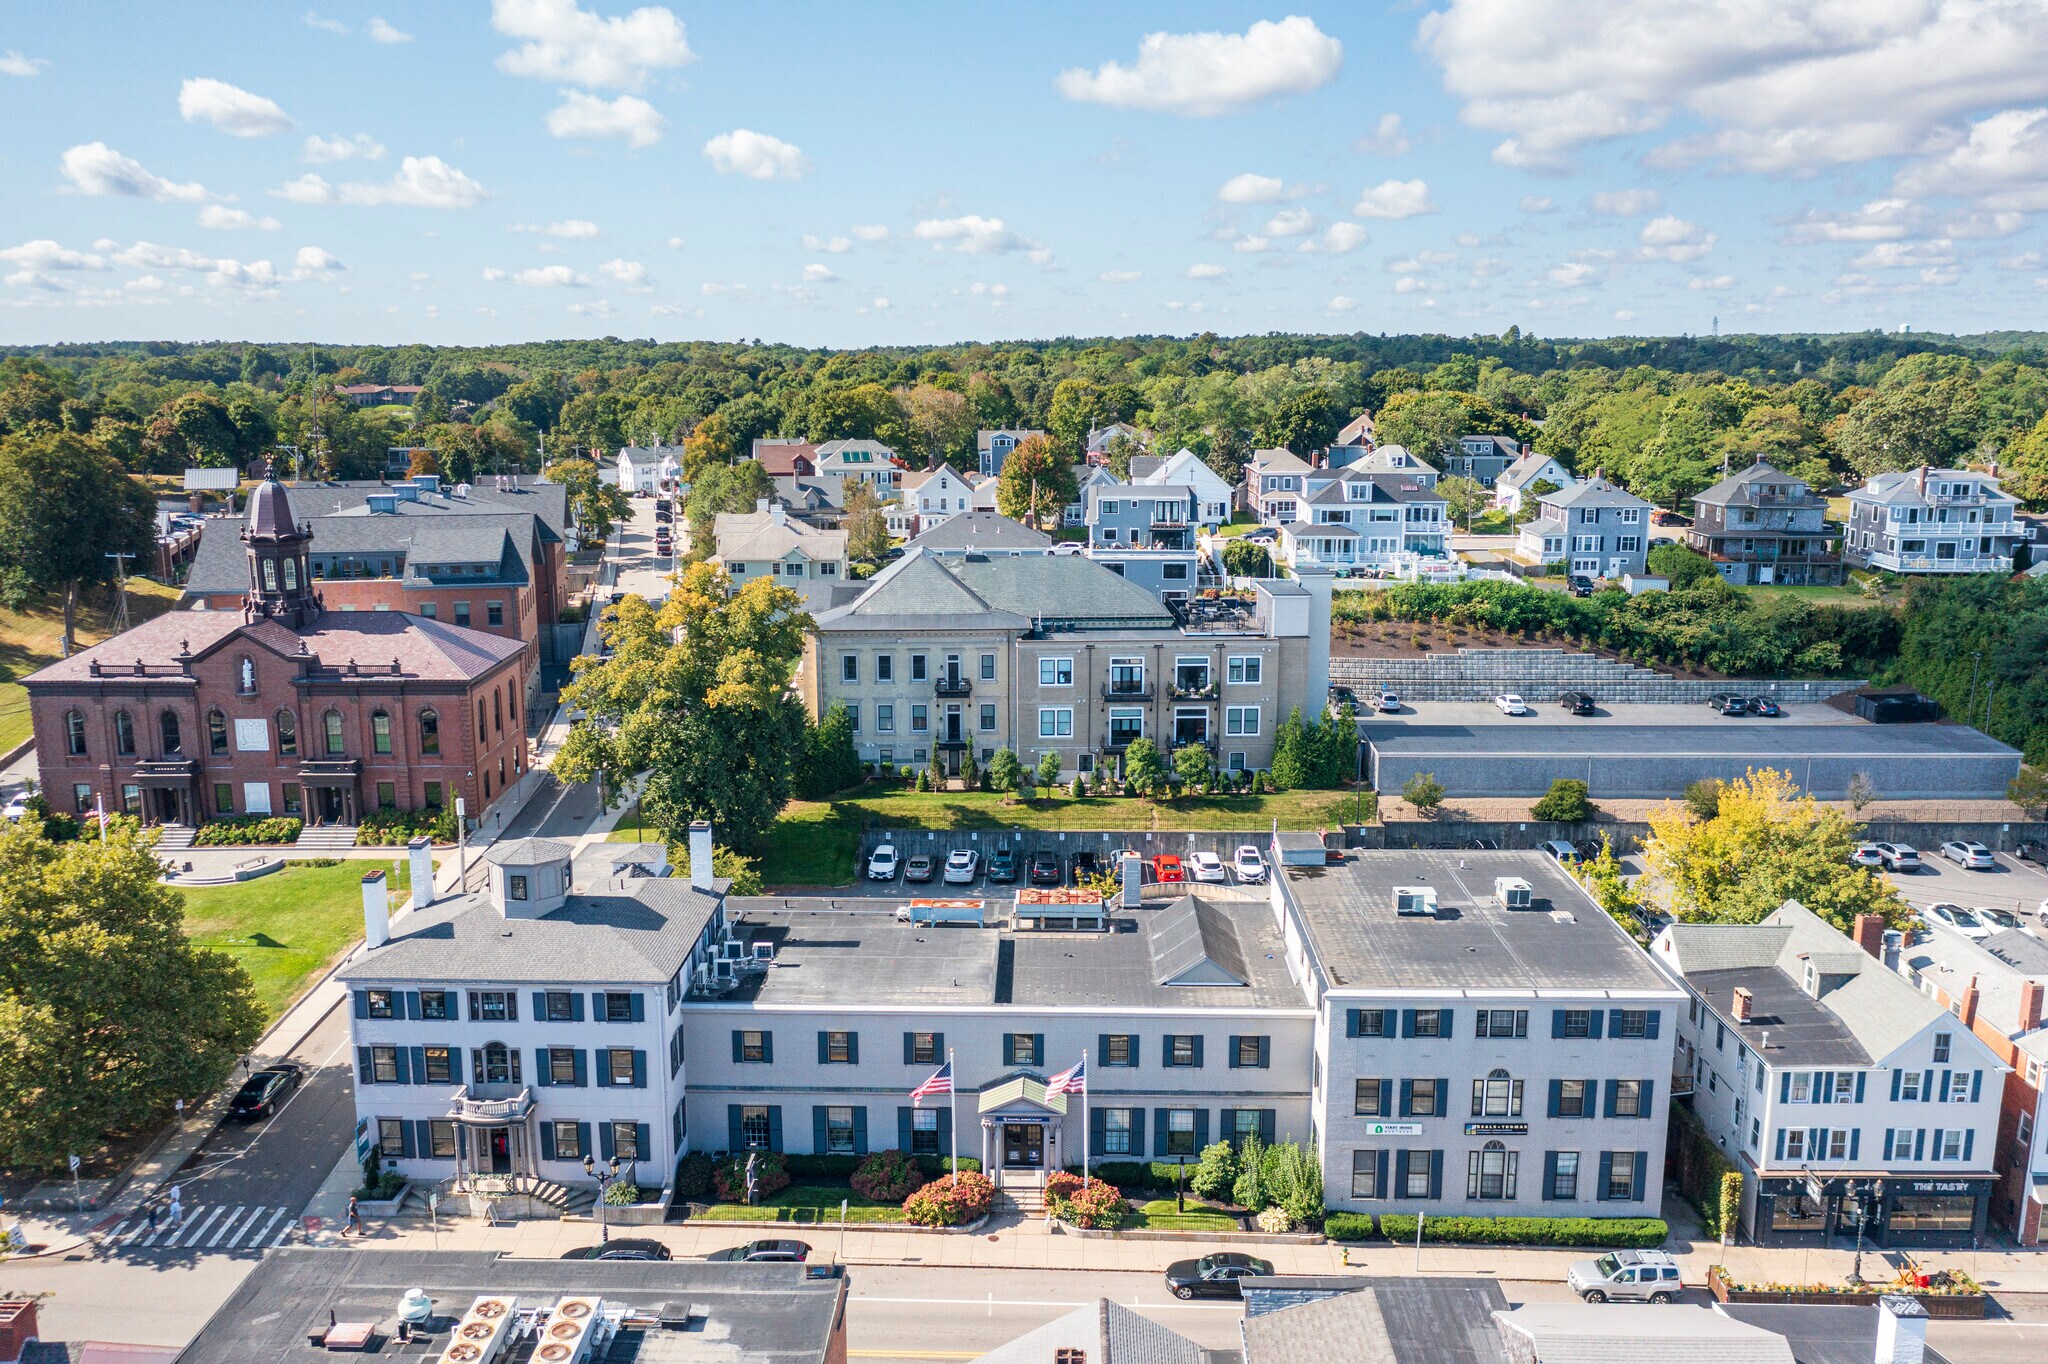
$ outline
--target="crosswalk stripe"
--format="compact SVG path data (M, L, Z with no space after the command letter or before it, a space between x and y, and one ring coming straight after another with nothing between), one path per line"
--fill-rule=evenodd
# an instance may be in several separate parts
M180 1225L173 1227L166 1212L159 1210L157 1228L152 1232L146 1216L131 1216L104 1233L103 1245L135 1249L174 1247L229 1250L281 1245L292 1230L288 1207L276 1205L215 1205L190 1208Z
M188 1235L181 1229L179 1235L165 1244L188 1248L196 1246L200 1238L225 1209L225 1205L216 1205L207 1212L205 1217L196 1224Z
M271 1247L283 1246L293 1229L293 1224L287 1221L279 1230L274 1240L270 1242Z
M264 1225L260 1230L256 1230L253 1235L249 1236L247 1244L251 1247L262 1246L263 1238L268 1235L271 1229L286 1212L284 1207L280 1206L273 1209L270 1219ZM251 1220L250 1227L254 1227L255 1218Z
M209 1248L217 1246L246 1211L253 1213L255 1210L244 1207L237 1207L220 1225L205 1245ZM231 1239L228 1243L231 1247L235 1242Z

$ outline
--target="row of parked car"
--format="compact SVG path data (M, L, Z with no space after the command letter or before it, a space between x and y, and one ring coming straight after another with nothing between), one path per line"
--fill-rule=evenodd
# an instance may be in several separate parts
M873 849L866 866L866 879L875 882L903 881L912 885L940 880L947 885L971 885L984 876L990 883L1013 884L1022 879L1035 886L1081 885L1111 869L1094 851L1077 851L1064 859L1052 849L1038 849L1021 861L1016 849L1004 847L991 851L985 861L977 849L953 849L940 858L932 853L914 853L905 858L894 844L884 843ZM1236 848L1228 864L1216 852L1195 852L1184 859L1174 854L1159 854L1148 860L1145 881L1171 883L1179 882L1263 884L1270 871L1258 847L1248 844Z
M1878 841L1859 843L1850 856L1855 865L1897 873L1916 873L1922 869L1923 863L1916 848L1899 842ZM1940 844L1939 856L1960 868L1970 870L1998 870L1999 866L1992 851L1980 842L1968 840L1951 840Z

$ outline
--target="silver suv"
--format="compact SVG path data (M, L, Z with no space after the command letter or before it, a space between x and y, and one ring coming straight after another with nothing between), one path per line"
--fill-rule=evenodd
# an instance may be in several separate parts
M1588 1303L1629 1300L1666 1304L1677 1301L1681 1291L1680 1272L1676 1260L1668 1252L1622 1250L1572 1264L1567 1277L1568 1286Z

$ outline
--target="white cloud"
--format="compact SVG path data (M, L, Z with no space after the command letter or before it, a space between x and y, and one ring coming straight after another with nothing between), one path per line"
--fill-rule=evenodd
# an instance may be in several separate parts
M2037 250L2019 253L1996 261L1998 268L2008 270L2035 270L2041 268L2048 260L2043 252Z
M629 289L638 290L652 284L646 267L643 263L617 258L600 264L597 268L600 272L619 284Z
M885 297L877 297L872 300L871 307L876 311L887 310L893 306L891 300Z
M1220 187L1216 196L1221 202L1241 204L1261 204L1279 202L1285 197L1284 183L1281 179L1247 172L1232 177Z
M482 278L488 282L498 282L507 278L507 272L500 268L494 267L485 267L482 271Z
M1871 201L1854 210L1810 211L1792 223L1786 239L1794 243L1853 243L1904 238L1924 212L1906 198L1891 198Z
M1591 196L1590 205L1593 212L1606 216L1629 218L1656 211L1663 206L1663 193L1653 189L1634 188L1622 190L1597 192Z
M1035 251L1043 248L1008 228L1002 219L969 214L950 219L926 219L916 224L912 234L919 240L931 241L938 250L948 249L969 254L992 254Z
M807 233L801 237L801 244L806 250L821 251L832 254L843 254L852 250L852 242L848 237L837 236L826 239Z
M88 195L140 197L169 202L203 202L215 197L200 184L171 182L151 173L134 160L110 148L102 141L70 147L61 157L60 170L77 192Z
M680 236L672 236L666 239L666 245L672 249L683 249L686 245L686 240Z
M1522 212L1532 214L1545 214L1555 211L1555 201L1551 196L1527 195L1522 197L1519 206Z
M513 283L523 286L540 288L587 287L591 281L565 264L530 268L514 273L510 277Z
M714 136L704 144L703 151L720 173L737 174L757 180L778 179L799 180L810 170L811 164L798 147L771 136L744 129L735 130Z
M1005 284L989 284L985 282L977 281L968 286L968 294L975 296L988 296L998 300L1006 299L1011 292Z
M1995 212L1985 211L1960 213L1943 221L1939 229L1940 235L1951 238L1999 238L2012 235L2025 226L2026 216L2018 211L2008 210Z
M350 31L346 25L338 21L326 18L310 10L303 16L302 21L306 26L342 36L347 36Z
M311 273L340 271L346 268L340 260L322 248L311 246L303 246L295 254L295 267L298 271Z
M1304 252L1314 251L1332 254L1344 254L1368 243L1370 239L1367 229L1357 223L1339 222L1330 225L1316 238L1303 242L1298 249Z
M579 302L568 304L566 310L573 314L609 318L612 314L612 306L609 300L600 299L588 302Z
M1431 286L1419 278L1412 276L1405 276L1396 280L1394 287L1394 293L1401 295L1425 291Z
M854 237L860 240L870 242L886 241L892 233L888 226L880 224L866 224L864 225L855 225L851 230Z
M1263 253L1272 249L1272 243L1268 237L1257 235L1239 237L1232 245L1235 252L1248 254Z
M47 59L27 57L18 50L8 50L0 59L0 74L17 77L34 77L50 65Z
M481 184L436 156L403 158L395 175L387 182L352 182L334 185L311 172L285 184L273 193L293 202L312 204L397 205L451 209L470 207L488 197L488 192Z
M374 42L381 44L392 45L408 43L414 41L414 35L401 31L381 17L372 17L367 23L365 33Z
M507 231L515 233L545 235L553 238L578 240L595 238L601 235L599 226L591 220L570 219L555 221L545 225L529 224L515 224L508 226Z
M246 210L229 208L219 205L208 205L200 209L197 221L201 227L216 230L260 229L266 231L279 229L282 225L276 218L265 216L260 218Z
M1944 154L1905 168L1898 176L1894 188L1904 195L1947 195L1974 199L1988 208L2032 212L2048 210L2048 108L2009 109L1972 124L1966 137Z
M574 0L492 0L492 25L497 32L523 42L521 46L498 57L496 66L507 73L589 88L640 91L654 71L682 66L698 60L686 41L684 25L668 7L650 5L634 10L624 17L606 18L579 8Z
M239 137L258 137L290 130L295 124L274 101L219 80L208 78L188 78L182 83L178 104L181 115L187 122L207 122L220 131Z
M1312 232L1314 227L1314 216L1307 208L1295 207L1282 210L1269 220L1264 229L1267 235L1280 238L1304 236Z
M1585 144L1660 130L1682 111L1707 131L1651 152L1653 165L1710 160L1724 166L1771 173L1802 173L1888 156L1917 154L1953 136L1955 120L1989 106L2038 101L2048 93L2048 8L2021 0L1903 0L1881 4L1827 3L1788 7L1765 0L1639 0L1627 5L1586 6L1573 0L1450 0L1420 23L1419 47L1442 66L1445 87L1462 101L1463 122L1507 134L1493 153L1497 163L1539 169L1559 169Z
M801 279L806 283L815 283L836 281L839 277L830 268L820 263L805 264L801 272Z
M1402 155L1411 149L1412 144L1404 129L1402 117L1396 113L1388 112L1380 117L1373 132L1355 139L1350 146L1354 153L1391 157Z
M1548 281L1564 288L1575 288L1587 286L1599 280L1602 274L1597 267L1583 262L1572 262L1551 268L1547 273Z
M1225 267L1209 263L1197 263L1187 268L1183 273L1186 278L1194 280L1208 280L1222 278L1228 273Z
M1355 310L1358 305L1356 300L1348 296L1340 294L1331 298L1326 306L1329 312L1340 313Z
M1635 319L1636 315L1633 310L1626 309L1617 310L1612 314L1612 318L1617 321L1631 321Z
M308 137L302 149L301 159L310 164L325 164L357 158L368 160L380 160L385 154L385 147L367 134L359 133L351 137L339 136L328 138L312 135Z
M700 294L707 297L745 295L751 292L748 286L742 283L727 284L723 283L705 282L700 287Z
M147 242L136 242L130 246L115 252L112 258L115 263L128 268L178 270L211 270L216 263L214 259L182 247L166 247Z
M106 260L101 255L78 252L49 239L36 239L10 248L0 249L0 260L38 272L53 270L102 270L108 268Z
M563 92L563 103L547 115L546 126L553 136L564 139L621 139L634 148L642 148L659 143L668 121L647 101L632 95L622 95L609 101L593 95L572 90Z
M1134 270L1114 270L1101 273L1097 278L1099 282L1113 284L1132 282L1142 278L1142 272Z
M1388 180L1375 187L1365 190L1352 211L1355 217L1399 219L1438 212L1438 208L1430 201L1427 184L1421 178L1407 181Z
M1853 266L1865 269L1893 269L1953 266L1957 258L1952 242L1944 239L1915 242L1878 242L1851 262Z
M1310 92L1334 81L1342 65L1342 42L1321 32L1310 18L1291 16L1279 21L1257 21L1243 34L1208 32L1186 34L1150 33L1141 38L1137 62L1127 67L1112 60L1091 71L1079 68L1064 71L1055 79L1055 89L1072 100L1201 118L1244 111L1272 97Z
M1737 281L1732 275L1720 275L1712 277L1691 277L1687 283L1687 289L1695 291L1728 291L1736 287Z
M660 317L671 316L703 316L703 310L685 305L668 304L651 305L648 311L650 316Z
M1649 221L1639 235L1642 258L1679 263L1695 261L1710 253L1717 240L1716 234L1673 215L1665 215Z

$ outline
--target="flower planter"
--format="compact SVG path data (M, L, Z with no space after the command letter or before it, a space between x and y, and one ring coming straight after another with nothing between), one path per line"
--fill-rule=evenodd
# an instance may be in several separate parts
M372 1216L388 1218L397 1216L400 1207L404 1201L412 1183L408 1181L399 1187L393 1197L387 1200L359 1200L357 1205L360 1212L367 1217Z
M1831 1291L1818 1284L1806 1288L1764 1289L1737 1288L1723 1276L1717 1265L1708 1271L1708 1287L1718 1302L1830 1306L1873 1306L1884 1296L1907 1296L1921 1304L1931 1319L1982 1319L1987 1315L1988 1295L1981 1293L1924 1293L1874 1286L1859 1290Z

